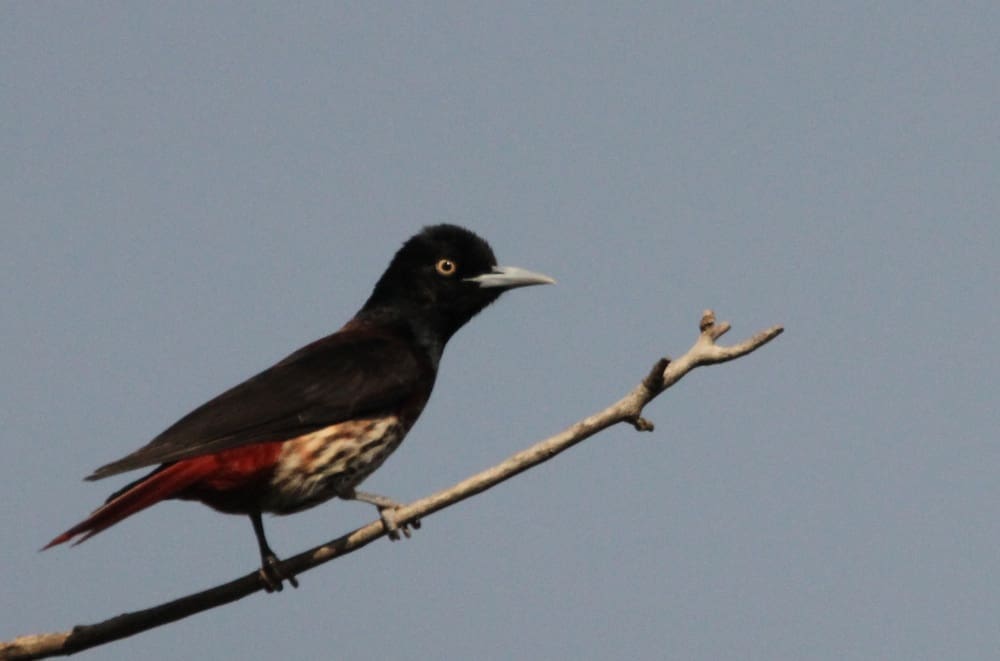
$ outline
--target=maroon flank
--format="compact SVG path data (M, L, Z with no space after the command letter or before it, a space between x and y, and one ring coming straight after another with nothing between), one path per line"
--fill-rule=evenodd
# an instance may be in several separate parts
M261 513L286 514L304 510L335 497L372 503L383 513L399 504L386 497L356 491L356 487L383 463L405 438L431 394L441 354L451 335L509 288L554 282L548 277L518 268L498 266L489 245L470 231L449 224L425 228L400 248L362 309L340 330L305 347L191 412L143 447L125 457L100 468L86 479L94 480L145 467L157 466L152 472L116 492L88 518L50 541L46 548L78 538L77 544L151 505L166 499L197 500L221 512L250 516L262 559L261 577L268 590L280 590L284 579L297 586L296 577L280 573L277 558L265 538Z

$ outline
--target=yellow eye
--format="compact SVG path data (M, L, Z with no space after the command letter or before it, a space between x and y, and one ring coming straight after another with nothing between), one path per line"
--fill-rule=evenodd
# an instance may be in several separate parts
M436 271L443 276L453 276L457 270L457 266L456 263L448 259L440 259L436 264Z

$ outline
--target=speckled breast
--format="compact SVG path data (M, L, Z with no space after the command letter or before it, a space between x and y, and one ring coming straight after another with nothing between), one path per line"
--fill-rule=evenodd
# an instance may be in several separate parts
M262 506L263 511L285 514L303 510L350 491L376 470L401 443L409 428L396 414L379 417L355 419L332 425L284 443L271 479L266 499Z

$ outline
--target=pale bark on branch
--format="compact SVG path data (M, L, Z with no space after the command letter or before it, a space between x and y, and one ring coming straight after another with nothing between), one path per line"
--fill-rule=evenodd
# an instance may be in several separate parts
M717 345L715 341L731 328L727 322L717 323L710 309L701 316L699 337L689 351L676 360L660 359L641 383L611 406L576 423L564 430L451 487L411 503L392 512L398 526L410 524L483 491L551 458L602 430L625 421L641 431L651 431L654 425L640 415L648 403L696 367L724 362L749 354L781 334L784 328L776 326L760 332L740 343L728 346ZM90 625L79 625L68 631L22 636L0 644L0 661L36 659L71 654L132 635L237 600L266 588L259 572L255 571L230 582L147 609L124 614ZM388 533L384 522L380 519L324 544L281 562L281 573L286 576L297 575L335 558L357 550Z

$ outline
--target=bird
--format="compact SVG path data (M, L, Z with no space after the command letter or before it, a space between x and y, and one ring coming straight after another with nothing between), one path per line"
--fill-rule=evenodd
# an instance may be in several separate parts
M201 405L131 454L96 469L86 480L96 480L154 465L154 470L118 490L84 520L51 540L42 550L76 539L74 546L158 502L170 499L198 501L220 512L249 516L261 558L260 576L266 591L281 591L284 580L298 588L297 577L280 569L280 560L267 541L261 515L296 513L337 497L376 505L389 534L395 533L391 510L402 506L391 498L355 489L401 444L430 398L445 345L455 332L510 288L556 283L552 277L517 267L499 266L489 243L471 231L451 223L425 227L398 249L361 309L338 330L299 349L268 368Z

